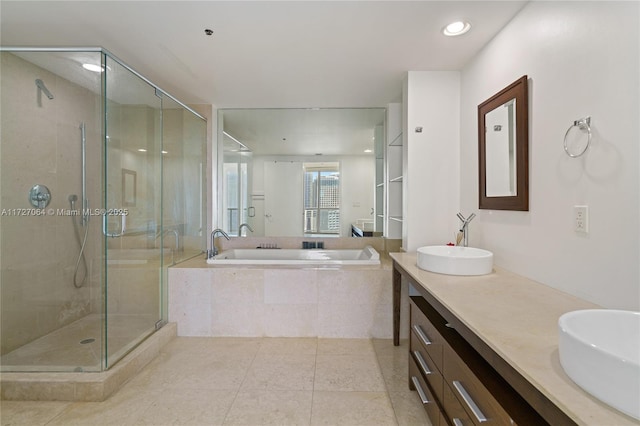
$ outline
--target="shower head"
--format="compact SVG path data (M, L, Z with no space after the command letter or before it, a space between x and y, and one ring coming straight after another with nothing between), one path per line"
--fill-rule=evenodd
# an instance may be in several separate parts
M69 194L68 200L70 203L72 211L73 210L75 210L75 204L78 199L78 198L76 194L71 194L70 196Z
M39 90L40 90L45 93L45 94L48 98L48 99L52 100L54 97L51 92L47 89L44 83L41 79L37 79L36 78L35 83Z

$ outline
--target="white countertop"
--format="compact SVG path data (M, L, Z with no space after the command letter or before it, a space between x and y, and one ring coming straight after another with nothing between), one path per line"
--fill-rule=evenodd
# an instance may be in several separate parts
M599 306L547 286L498 268L488 275L466 277L437 274L419 269L416 265L416 252L410 253L390 253L391 257L418 283L545 396L578 424L599 426L636 425L640 423L594 398L577 386L564 372L559 361L557 320L563 314L573 310L599 308Z

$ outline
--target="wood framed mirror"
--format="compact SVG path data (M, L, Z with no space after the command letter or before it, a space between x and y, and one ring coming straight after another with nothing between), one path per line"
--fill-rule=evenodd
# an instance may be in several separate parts
M525 75L482 103L478 107L479 178L479 208L483 209L529 211L528 161L528 77Z

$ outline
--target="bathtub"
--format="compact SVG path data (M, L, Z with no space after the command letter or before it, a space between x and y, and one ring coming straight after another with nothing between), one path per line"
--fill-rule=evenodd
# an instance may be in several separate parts
M213 258L207 260L207 264L218 265L314 265L318 266L327 265L380 265L380 259L379 254L371 245L361 249L328 250L318 249L233 249L222 252Z

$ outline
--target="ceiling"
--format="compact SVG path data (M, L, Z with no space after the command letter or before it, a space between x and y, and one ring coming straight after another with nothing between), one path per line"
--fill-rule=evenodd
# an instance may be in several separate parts
M384 107L389 102L400 101L402 80L407 70L460 70L525 5L525 1L250 1L15 1L1 0L0 5L0 43L4 46L102 46L163 89L187 104L212 104L220 108ZM472 23L471 31L461 37L443 37L440 30L448 23L461 18ZM210 37L205 34L206 27L214 31Z
M382 128L385 118L385 109L381 108L322 109L307 108L305 109L243 109L221 110L226 134L223 141L225 152L244 151L246 147L255 155L323 156L367 155L374 159L374 134L376 126Z

